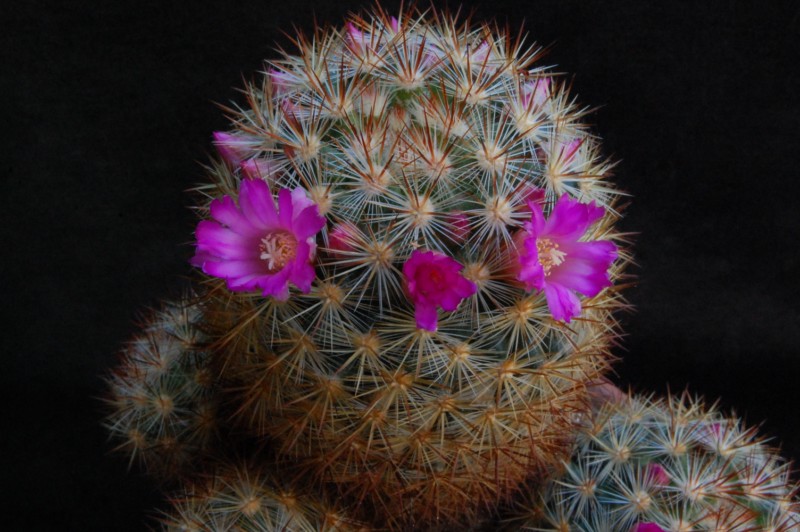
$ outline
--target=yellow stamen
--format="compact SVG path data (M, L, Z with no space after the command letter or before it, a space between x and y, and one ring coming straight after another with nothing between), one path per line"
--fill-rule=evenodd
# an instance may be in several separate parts
M559 245L546 238L537 239L537 247L538 259L543 268L545 277L550 275L552 267L562 264L566 258L567 254L563 251L559 250Z
M281 270L290 261L295 258L297 250L297 240L289 231L279 230L269 233L261 239L259 246L260 255L259 258L265 262L269 273L274 273Z

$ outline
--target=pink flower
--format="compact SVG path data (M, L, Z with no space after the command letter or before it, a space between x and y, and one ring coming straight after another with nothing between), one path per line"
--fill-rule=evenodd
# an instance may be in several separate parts
M440 252L414 250L403 266L403 272L408 293L415 305L415 317L417 327L428 331L436 331L438 318L437 307L441 307L446 311L454 311L463 299L472 295L477 291L477 286L472 282L464 278L460 273L463 266L452 258Z
M239 165L241 161L255 154L261 142L257 137L246 135L235 135L223 132L213 132L215 146L222 157L230 164L235 167Z
M632 528L631 532L665 532L663 528L656 524L651 522L646 522L644 523L640 523L636 525Z
M603 216L603 208L594 204L585 204L571 198L565 194L559 198L549 217L545 220L541 205L534 201L527 202L532 214L532 220L525 224L525 230L516 237L517 249L517 263L515 267L518 280L524 283L526 289L544 291L552 317L569 323L572 317L578 316L581 311L581 304L575 292L591 297L595 296L604 288L611 285L608 269L617 257L617 247L613 242L600 240L588 242L578 241L595 221Z
M316 249L316 235L325 224L325 219L319 215L318 209L301 188L279 190L277 209L267 184L262 180L245 179L241 182L237 207L232 198L227 196L211 201L210 212L213 220L202 220L196 229L197 249L190 263L201 268L206 274L225 279L230 290L241 291L262 290L264 296L272 296L279 300L288 299L290 282L305 293L309 292L315 273L312 263Z

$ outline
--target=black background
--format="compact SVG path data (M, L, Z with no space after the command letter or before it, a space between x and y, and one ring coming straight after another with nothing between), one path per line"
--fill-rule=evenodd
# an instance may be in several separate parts
M117 348L134 330L136 311L176 292L179 277L187 274L194 219L184 190L204 179L200 164L212 150L210 133L227 125L215 103L234 99L243 74L249 78L278 45L292 47L281 31L312 28L313 19L338 25L355 4L298 1L228 2L217 0L176 3L152 1L98 3L91 8L54 0L8 4L0 16L1 161L0 228L2 247L1 385L4 529L9 530L143 530L160 498L153 485L110 451L101 423L101 376L114 365ZM799 389L800 359L800 134L799 74L800 8L796 2L672 1L492 1L474 5L477 20L494 17L516 28L522 23L538 43L554 45L544 62L572 74L582 103L603 106L591 118L608 154L621 161L616 180L633 198L622 228L640 233L635 249L639 284L627 293L638 311L622 318L627 333L615 381L639 391L680 391L687 387L763 426L788 457L800 459Z

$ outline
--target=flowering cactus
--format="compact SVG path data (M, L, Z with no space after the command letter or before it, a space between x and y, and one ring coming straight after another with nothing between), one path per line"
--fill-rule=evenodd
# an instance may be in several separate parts
M800 528L800 505L796 497L797 487L790 482L788 465L757 437L754 429L745 427L739 419L726 417L688 396L672 397L665 401L635 396L606 406L582 428L572 456L560 477L553 479L544 492L532 491L516 510L519 521L507 516L517 530L572 530L590 532L605 530L653 532L712 530L719 531L791 531Z
M536 62L540 50L486 26L476 27L437 13L430 19L405 11L393 18L380 11L368 18L353 17L342 31L330 30L297 41L299 53L268 63L264 79L245 88L246 104L231 111L231 130L213 135L221 160L202 189L209 217L197 225L194 264L205 273L204 328L210 336L214 363L237 422L253 436L272 443L286 463L297 464L297 475L352 498L379 527L447 527L475 519L512 495L526 478L539 474L563 459L576 422L587 407L586 385L603 373L617 332L612 312L625 305L615 288L627 259L615 228L617 192L608 180L610 164L600 156L596 138L588 133L568 88Z
M800 527L795 490L786 477L788 466L746 428L691 399L620 398L621 392L599 385L619 331L613 313L626 305L619 293L629 257L616 226L618 192L609 181L611 164L600 156L598 142L581 121L584 114L559 78L537 63L539 49L487 26L478 26L432 11L430 18L408 10L393 18L379 9L367 18L353 16L342 30L327 30L297 41L299 53L268 63L262 79L245 87L246 103L231 108L231 130L212 135L219 157L202 187L193 263L200 277L195 296L164 306L125 349L120 366L109 378L107 427L121 449L159 478L183 483L161 521L167 530L382 530L495 528L503 523L532 530L612 530L646 532L673 530L793 530ZM246 455L233 466L228 456Z

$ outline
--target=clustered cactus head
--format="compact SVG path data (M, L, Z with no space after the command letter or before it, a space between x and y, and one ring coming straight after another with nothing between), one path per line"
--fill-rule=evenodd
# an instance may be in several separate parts
M171 498L171 507L160 520L164 530L174 532L191 532L240 530L253 531L338 532L370 531L368 526L349 517L348 513L325 501L323 497L304 492L300 492L282 484L275 472L265 464L217 462L207 473L187 484Z
M737 418L726 416L685 395L661 401L639 396L627 397L618 403L610 403L585 425L562 474L551 482L544 492L531 492L516 510L520 520L511 520L525 530L582 531L614 530L638 532L729 531L791 531L800 528L800 504L796 498L797 488L789 479L789 465Z
M140 333L129 342L123 351L119 365L108 379L108 395L104 398L109 411L105 424L120 451L128 455L131 462L139 460L150 474L166 480L193 466L196 458L203 455L215 438L218 425L218 396L213 392L214 374L208 366L209 357L202 349L205 338L196 325L201 318L201 311L193 302L193 296L187 295L177 301L166 303L143 322Z
M262 79L245 87L246 102L231 109L231 130L214 135L221 159L211 170L211 182L201 187L208 218L198 224L195 263L205 274L204 322L212 341L214 362L239 423L252 433L271 442L308 477L331 484L392 526L429 526L467 521L511 494L522 481L562 459L577 419L586 409L586 386L606 369L617 326L611 312L625 305L616 289L627 261L615 223L618 192L609 181L611 167L582 120L587 110L575 103L567 83L537 63L541 49L503 31L432 11L428 15L405 9L394 18L379 9L366 17L352 16L343 29L327 29L297 40L298 52L268 63Z

